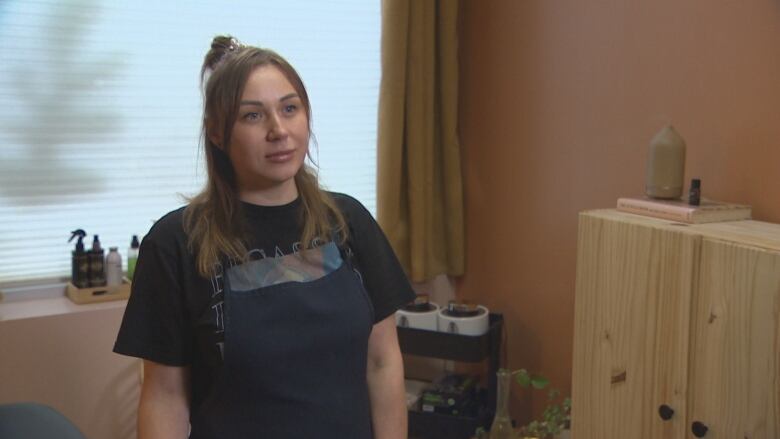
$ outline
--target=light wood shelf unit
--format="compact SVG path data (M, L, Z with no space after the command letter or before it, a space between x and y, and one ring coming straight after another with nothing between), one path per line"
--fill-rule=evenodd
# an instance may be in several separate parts
M756 221L744 221L688 225L609 210L585 211L579 217L574 335L572 437L579 439L625 438L648 439L719 438L780 439L780 225Z

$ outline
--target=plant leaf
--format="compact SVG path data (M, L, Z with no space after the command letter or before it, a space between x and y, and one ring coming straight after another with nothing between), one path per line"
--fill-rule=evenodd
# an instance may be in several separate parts
M544 389L549 383L549 379L548 379L539 375L531 377L530 383L534 388L539 389Z
M532 379L530 374L524 369L520 369L516 371L516 380L518 384L524 388L527 388L532 385Z

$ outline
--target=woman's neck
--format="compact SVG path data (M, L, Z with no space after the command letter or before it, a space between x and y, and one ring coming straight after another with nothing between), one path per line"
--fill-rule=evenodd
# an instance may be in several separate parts
M295 181L291 180L280 185L261 189L251 188L253 189L239 189L238 196L241 201L257 205L266 206L276 206L288 204L298 198L298 191Z

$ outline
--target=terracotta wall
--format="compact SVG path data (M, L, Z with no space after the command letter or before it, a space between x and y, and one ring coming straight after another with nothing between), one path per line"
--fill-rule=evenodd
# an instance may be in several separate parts
M666 124L671 122L688 142L686 178L701 177L704 197L752 204L755 218L780 223L780 0L733 1L727 0L681 2L669 0L635 1L466 0L462 2L460 114L467 213L467 274L458 282L457 295L479 301L504 314L508 322L508 364L512 368L526 367L543 372L566 391L570 390L577 213L583 209L614 206L617 197L643 193L647 142ZM543 401L525 395L512 401L515 415L525 420L530 405L537 414Z

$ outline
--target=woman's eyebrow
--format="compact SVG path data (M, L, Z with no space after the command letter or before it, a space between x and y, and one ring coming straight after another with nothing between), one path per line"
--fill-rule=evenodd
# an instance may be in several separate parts
M245 105L264 106L263 102L262 101L254 100L242 100L241 102L240 100L240 105ZM279 102L284 101L289 99L298 97L298 93L291 93L286 95L279 99Z
M259 106L261 107L265 105L260 101L254 100L243 100L245 101L240 101L240 105L248 105Z

